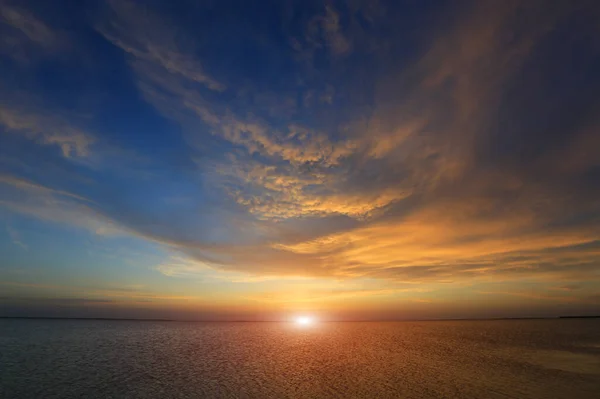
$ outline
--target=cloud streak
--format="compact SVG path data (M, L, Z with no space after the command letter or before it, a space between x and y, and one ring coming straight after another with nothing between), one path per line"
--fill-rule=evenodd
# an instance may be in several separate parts
M154 13L129 1L109 1L110 16L99 25L99 31L109 40L139 61L148 62L159 66L171 73L201 84L210 90L219 91L225 90L226 86L207 74L199 61L191 53L194 47L181 48L181 42L176 41L177 34L173 26L169 27Z
M59 147L63 156L67 158L76 157L85 157L89 155L90 148L96 140L93 136L77 128L55 116L29 112L8 107L0 105L0 123L7 132L20 135L28 139L41 144Z

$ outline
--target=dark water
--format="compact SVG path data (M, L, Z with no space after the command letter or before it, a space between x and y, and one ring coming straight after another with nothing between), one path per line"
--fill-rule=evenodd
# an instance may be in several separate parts
M600 319L505 321L416 322L382 323L325 323L304 329L283 323L210 323L44 320L5 320L0 320L0 398L190 398L217 397L288 398L292 397L321 398L333 397L346 398L600 398Z

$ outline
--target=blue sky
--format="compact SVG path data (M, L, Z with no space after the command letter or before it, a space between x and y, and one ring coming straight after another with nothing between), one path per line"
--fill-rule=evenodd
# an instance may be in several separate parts
M54 2L1 0L0 5L0 249L0 314L11 315L277 319L296 312L314 312L331 319L520 316L597 313L600 309L600 162L600 76L599 7L592 1L555 2L437 1L203 1L64 1Z

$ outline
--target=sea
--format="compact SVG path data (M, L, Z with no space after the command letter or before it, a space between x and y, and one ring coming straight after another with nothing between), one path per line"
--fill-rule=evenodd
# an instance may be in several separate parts
M196 322L84 320L0 319L0 398L374 398L539 398L600 399L600 319L388 322L323 322L304 327L282 322Z

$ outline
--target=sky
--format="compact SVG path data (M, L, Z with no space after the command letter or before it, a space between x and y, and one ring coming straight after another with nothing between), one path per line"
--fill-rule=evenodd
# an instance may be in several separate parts
M597 0L357 1L139 1L127 0L0 1L0 316L167 318L191 320L281 320L296 314L311 314L325 320L368 320L553 316L600 314L600 8Z

